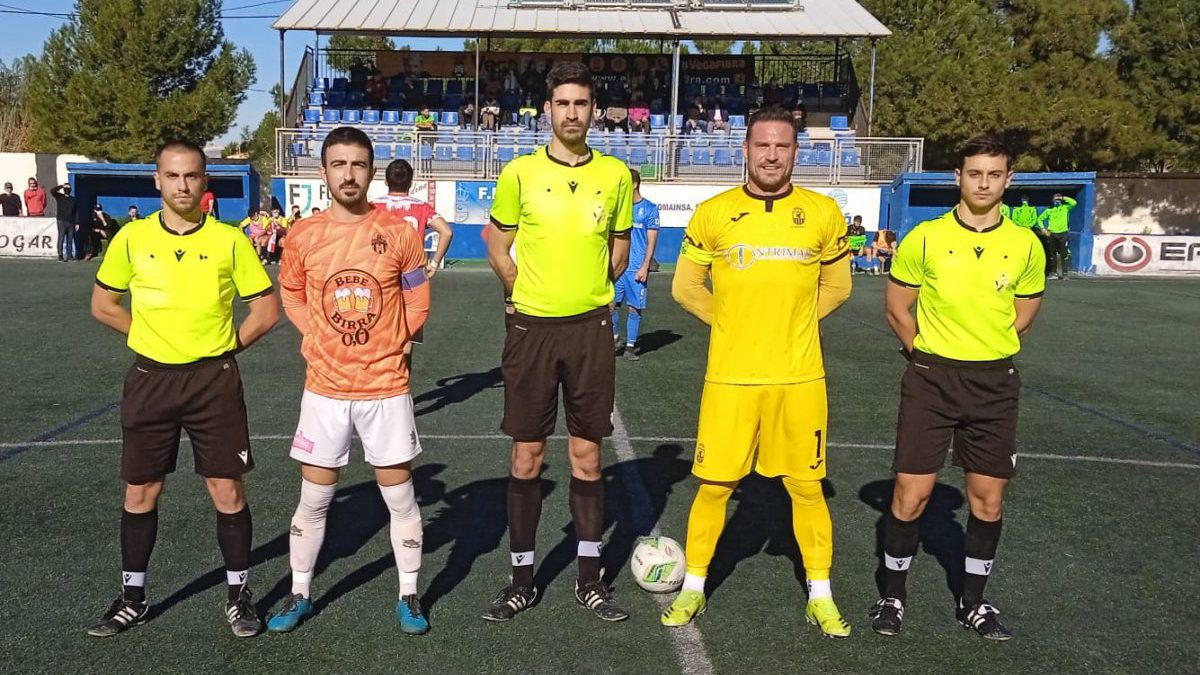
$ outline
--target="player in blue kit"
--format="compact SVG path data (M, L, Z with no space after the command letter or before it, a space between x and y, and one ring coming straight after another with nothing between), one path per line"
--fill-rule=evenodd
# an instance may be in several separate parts
M646 308L649 267L655 251L660 221L658 207L652 202L644 198L640 192L640 173L631 169L634 199L633 212L633 222L629 263L626 270L614 285L615 295L612 322L616 351L618 355L623 352L627 361L638 361L640 357L636 345L642 314ZM629 304L625 345L621 346L619 333L620 309L623 303Z

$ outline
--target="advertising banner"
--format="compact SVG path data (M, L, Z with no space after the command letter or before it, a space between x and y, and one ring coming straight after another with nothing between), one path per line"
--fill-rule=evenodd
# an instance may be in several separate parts
M1092 250L1092 261L1096 274L1107 276L1136 275L1168 275L1177 276L1200 275L1200 236L1144 235L1122 234L1095 235Z
M303 216L310 215L314 207L327 209L331 201L328 189L322 179L287 178L285 182L284 214L290 214L292 205L299 205ZM431 181L414 181L410 195L434 204L436 192ZM368 197L371 199L388 194L386 183L381 179L375 179L368 188Z
M27 217L0 217L0 257L23 257L56 258L57 228L55 218Z

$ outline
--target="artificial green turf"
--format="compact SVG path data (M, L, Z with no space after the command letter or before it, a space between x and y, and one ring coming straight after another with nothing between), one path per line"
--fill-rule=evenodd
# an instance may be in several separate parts
M436 280L427 343L417 354L415 391L425 454L418 460L417 485L427 527L423 582L434 631L423 638L403 638L392 617L396 586L383 507L358 451L343 478L314 588L320 613L293 635L235 641L221 622L223 591L211 509L185 449L163 501L159 539L150 570L150 595L162 610L150 623L113 640L92 640L81 632L116 593L119 444L110 442L0 449L0 537L4 542L0 645L5 672L448 672L677 672L670 634L658 625L655 599L635 589L623 564L634 537L658 523L664 533L682 540L694 484L688 473L707 342L704 329L670 302L668 274L654 275L644 330L647 348L640 363L618 362L618 407L639 459L621 464L612 445L606 446L609 572L634 617L623 625L603 625L571 602L572 560L563 440L552 441L539 549L546 598L537 608L507 625L486 625L477 614L507 575L503 488L509 450L503 438L455 438L497 435L502 395L497 372L502 330L498 285L479 265L446 270ZM888 488L889 451L838 444L888 445L893 435L900 361L882 318L882 278L857 277L853 299L823 325L830 395L830 506L835 525L834 595L856 630L847 642L823 640L804 621L786 498L773 482L749 479L730 505L731 522L713 565L710 610L697 624L716 672L875 671L1124 672L1193 670L1200 659L1197 643L1196 519L1200 506L1197 470L1024 457L1010 494L996 574L988 593L1018 637L1008 645L990 645L954 625L945 572L933 553L959 560L965 512L958 471L946 470L926 523L925 549L914 564L905 631L890 641L870 633L864 611L874 597L876 527ZM1200 329L1200 284L1182 281L1077 280L1051 284L1040 319L1018 361L1025 384L1020 438L1023 452L1200 464L1200 421L1194 412L1189 341ZM0 265L7 310L0 334L8 367L0 402L5 414L0 443L118 439L115 405L130 357L119 339L86 314L94 265L4 260ZM258 467L247 481L256 524L254 585L263 605L276 605L287 584L286 530L297 494L297 468L286 456L304 377L296 332L285 324L240 357L254 435L283 437L254 442Z

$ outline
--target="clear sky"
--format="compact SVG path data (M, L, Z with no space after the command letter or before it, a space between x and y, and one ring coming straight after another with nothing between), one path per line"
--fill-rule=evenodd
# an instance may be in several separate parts
M270 88L279 81L279 34L270 27L276 16L288 8L292 0L225 0L223 22L226 39L250 51L257 65L257 82L253 84L238 112L235 124L217 143L222 144L239 136L241 126L256 126L266 112L278 105L269 94ZM26 54L40 55L44 43L51 31L62 25L67 20L61 17L14 13L18 11L39 12L49 14L66 14L74 11L75 0L0 0L0 58L7 63ZM314 44L314 34L310 32L288 32L286 43L286 67L285 88L291 86L305 46ZM461 40L396 40L397 44L409 43L416 49L432 49L439 45L446 49L461 49Z

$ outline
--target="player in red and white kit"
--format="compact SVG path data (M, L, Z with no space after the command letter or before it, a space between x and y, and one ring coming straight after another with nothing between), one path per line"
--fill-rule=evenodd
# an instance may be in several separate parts
M378 209L383 209L399 216L413 226L421 242L425 241L427 228L431 229L439 235L435 252L432 259L428 261L425 269L427 278L432 279L442 264L453 237L453 232L450 224L438 214L432 205L425 201L410 195L414 172L412 166L405 160L399 159L391 162L385 171L385 180L389 191L387 195L372 200L372 204ZM407 367L411 370L412 364L412 344L423 343L423 329L413 335L405 350L405 359Z

